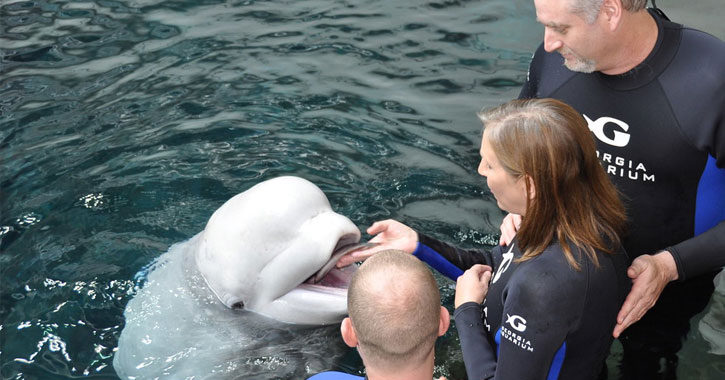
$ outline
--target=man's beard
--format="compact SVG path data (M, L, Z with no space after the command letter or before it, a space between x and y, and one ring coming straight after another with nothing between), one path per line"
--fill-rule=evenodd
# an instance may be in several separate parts
M567 55L572 58L568 59L565 56L565 61L564 63L567 68L572 71L586 73L590 73L596 71L596 62L593 60L582 58L566 47L564 47L559 50L559 52L562 56Z

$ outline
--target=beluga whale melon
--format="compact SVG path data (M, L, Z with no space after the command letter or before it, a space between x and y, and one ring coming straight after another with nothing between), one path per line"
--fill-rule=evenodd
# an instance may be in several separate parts
M114 368L122 379L149 379L302 378L309 373L326 370L345 352L337 325L347 314L347 285L357 267L335 268L335 262L344 254L359 247L360 231L351 220L333 211L326 196L317 186L302 178L287 176L264 181L230 199L214 212L203 231L186 241L173 245L147 268L143 285L129 302L124 312L125 322L113 360Z

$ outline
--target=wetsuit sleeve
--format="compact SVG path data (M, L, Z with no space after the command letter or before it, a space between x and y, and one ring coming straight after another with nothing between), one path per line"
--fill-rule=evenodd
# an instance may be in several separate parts
M659 79L660 83L680 126L680 131L695 148L715 158L718 168L725 169L725 69L725 42L706 33L687 28L683 30L677 58L672 61L667 71L663 72Z
M566 354L566 345L565 340L570 330L579 325L586 294L580 290L585 284L575 280L569 268L553 267L539 268L532 271L519 268L516 278L512 278L508 285L508 293L504 303L500 328L495 334L495 341L499 345L494 380L515 379L521 380L557 378ZM492 378L486 373L469 374L470 379ZM484 353L482 357L488 357L489 353Z
M561 367L566 351L565 339L570 327L578 325L579 317L578 310L582 310L584 301L581 296L582 292L577 293L568 291L574 284L557 281L557 276L552 270L533 281L528 278L512 287L504 305L501 328L497 333L497 340L500 340L499 351L495 379L545 379L551 370L558 371Z
M721 268L725 265L725 216L725 144L725 70L725 43L717 38L702 32L690 29L684 29L678 59L673 60L668 71L662 74L660 82L681 128L681 132L695 149L708 153L710 157L698 185L695 236L666 249L674 256L678 268L679 279L683 280Z
M459 276L463 274L464 271L451 263L431 248L419 242L413 254L413 255L422 261L425 262L442 274L452 280L456 281Z
M693 238L680 243L666 249L674 256L678 271L678 280L683 281L689 278L725 267L725 220L709 230Z
M454 265L464 271L476 264L485 264L493 267L493 257L489 251L468 250L457 248L421 233L418 233L419 237L419 243L431 249L439 254Z
M482 309L480 304L473 302L468 302L455 309L454 314L454 319L456 323L456 328L458 332L466 370L469 379L473 380L478 379L489 379L494 376L496 367L496 357L493 348L489 343L487 339L483 323Z

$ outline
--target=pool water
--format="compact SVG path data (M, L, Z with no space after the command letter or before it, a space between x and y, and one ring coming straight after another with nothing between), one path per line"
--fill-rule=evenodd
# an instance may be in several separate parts
M502 214L476 170L481 127L474 112L515 97L524 80L530 56L542 37L530 0L294 1L151 0L25 1L4 0L0 12L0 379L117 378L111 362L124 324L123 310L139 286L136 274L175 243L185 241L202 230L211 213L227 199L261 181L283 175L299 175L317 184L327 195L334 209L364 229L376 220L393 217L445 240L469 247L495 244ZM694 329L681 358L683 378L720 379L725 373L725 356L708 353L710 345ZM455 380L466 376L454 328L437 343L436 373ZM332 369L361 374L362 365L355 351L350 349ZM445 305L452 309L453 282L438 276ZM285 363L267 358L272 376Z

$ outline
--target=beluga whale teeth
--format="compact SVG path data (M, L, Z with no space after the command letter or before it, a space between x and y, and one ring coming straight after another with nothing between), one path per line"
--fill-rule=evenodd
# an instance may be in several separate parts
M379 243L371 243L357 243L344 245L335 249L332 256L324 266L304 283L316 284L320 283L335 267L340 258L349 253L365 248L376 246Z

